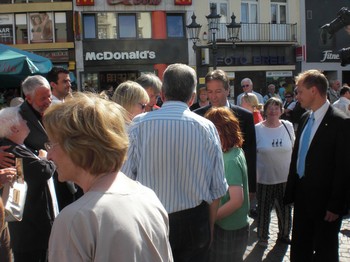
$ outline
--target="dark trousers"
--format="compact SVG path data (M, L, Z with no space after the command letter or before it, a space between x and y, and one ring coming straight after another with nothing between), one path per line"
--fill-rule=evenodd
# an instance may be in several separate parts
M48 260L48 255L47 250L34 250L36 251L28 252L17 252L13 251L14 257L14 261L17 262L47 262Z
M322 217L318 219L308 217L305 212L296 205L294 209L294 214L292 234L292 241L290 257L292 262L339 262L339 253L338 255L339 243L338 236L341 226L342 219L340 218L333 222L324 221Z
M209 206L206 202L202 202L202 204L194 208L189 209L169 214L169 222L170 230L169 237L174 259L175 262L203 262L207 261L208 255L208 250L210 242L210 234L209 211Z
M214 237L213 242L210 248L210 252L209 259L210 262L243 262L243 257L248 243L249 233L249 225L246 226L240 229L234 230L226 230L215 224Z

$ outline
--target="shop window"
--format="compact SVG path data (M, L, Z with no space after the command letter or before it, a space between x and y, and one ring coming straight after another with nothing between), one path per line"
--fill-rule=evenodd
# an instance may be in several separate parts
M55 42L67 42L67 28L66 17L66 13L64 12L56 12L55 15Z
M27 44L28 42L28 32L27 19L27 15L25 14L15 14L15 19L16 37L16 44Z
M84 33L84 37L85 39L92 38L96 38L96 22L95 15L93 14L85 14L83 17Z
M0 43L5 44L13 44L13 15L11 14L1 14L0 17Z
M177 38L181 37L181 38L185 36L184 31L184 18L183 14L167 14L167 36L171 38L172 37L177 37Z

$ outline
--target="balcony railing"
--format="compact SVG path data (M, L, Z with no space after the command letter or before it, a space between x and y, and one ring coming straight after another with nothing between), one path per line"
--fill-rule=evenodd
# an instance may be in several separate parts
M241 27L239 39L237 42L297 42L297 24L282 24L260 23L257 24L253 23L241 23ZM218 32L216 34L216 38L218 42L228 42L231 41L227 39L227 28L225 23L220 23ZM210 33L208 36L208 42L212 42L212 36Z

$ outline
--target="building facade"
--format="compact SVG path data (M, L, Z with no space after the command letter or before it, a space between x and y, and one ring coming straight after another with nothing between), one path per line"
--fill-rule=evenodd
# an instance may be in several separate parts
M350 46L350 34L348 22L350 24L350 10L344 11L340 17L338 13L342 7L350 8L350 0L331 1L323 0L301 0L300 6L301 22L301 26L306 29L302 31L301 38L301 45L299 48L298 62L302 71L310 69L318 69L323 70L329 80L339 80L340 82L350 84L350 67L348 64L350 61L350 53L344 55L344 66L341 66L340 50ZM337 19L345 22L337 23L333 23L331 27L332 35L326 30L320 29L324 25L328 24Z
M48 58L57 66L62 66L74 72L75 68L74 31L73 30L73 4L72 0L2 0L0 3L0 43L13 46L17 48L29 51Z
M161 78L167 65L178 62L188 64L188 43L185 26L188 7L192 5L192 1L176 0L129 0L125 1L109 0L95 0L92 5L75 5L75 16L80 20L80 39L76 41L77 70L78 76L82 89L101 91L109 85L116 86L126 80L134 80L144 72L153 72Z
M194 54L194 59L190 59L190 63L196 66L199 77L200 85L204 85L204 77L207 72L215 67L222 69L227 72L231 81L231 90L230 95L232 100L239 95L242 91L240 83L242 79L248 77L252 79L254 86L254 90L264 95L268 84L273 83L278 87L286 83L291 90L293 86L293 79L297 71L295 51L300 38L299 19L299 1L283 0L257 1L259 0L243 0L239 1L229 0L221 0L217 1L195 1L190 12L194 12L197 17L197 23L202 25L200 36L200 43ZM209 7L212 3L216 5L217 13L221 15L219 29L216 34L217 44L216 54L214 57L211 46L212 42L212 36L208 29L206 16L210 13ZM236 17L236 22L241 23L241 28L239 38L234 47L227 37L227 30L226 25L231 22L231 16L233 12Z

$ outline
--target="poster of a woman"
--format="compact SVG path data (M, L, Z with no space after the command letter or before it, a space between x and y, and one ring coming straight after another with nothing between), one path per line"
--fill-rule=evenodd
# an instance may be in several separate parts
M52 21L51 17L52 15L53 14L49 13L44 12L46 13L34 13L30 14L31 28L31 42L35 43L36 42L52 42L53 38L52 31Z

